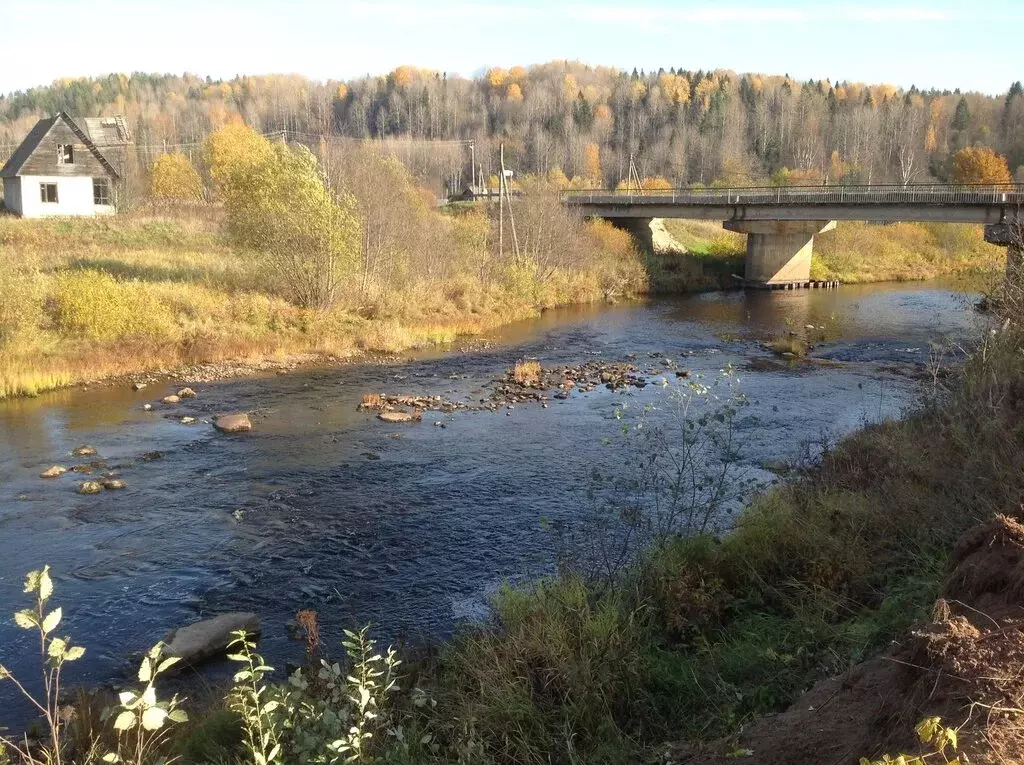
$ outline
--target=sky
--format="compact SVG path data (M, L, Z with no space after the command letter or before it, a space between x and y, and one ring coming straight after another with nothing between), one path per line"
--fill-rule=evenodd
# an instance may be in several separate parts
M491 66L528 65L562 58L626 69L726 69L790 75L798 79L825 79L1004 93L1013 81L1024 79L1024 0L928 0L924 1L744 0L569 0L495 0L472 2L465 0L292 0L284 3L265 0L0 0L0 94L47 84L59 78L137 71L197 74L227 79L237 74L296 73L320 80L386 73L402 63L469 76Z

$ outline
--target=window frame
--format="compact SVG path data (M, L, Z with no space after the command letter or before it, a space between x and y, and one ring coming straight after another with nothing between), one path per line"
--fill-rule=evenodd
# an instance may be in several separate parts
M112 206L112 192L110 179L101 177L93 177L93 200L94 206ZM98 195L97 191L102 187L103 193ZM104 199L107 201L98 201Z
M59 204L59 199L58 184L55 182L40 182L40 198L42 204ZM53 199L49 198L49 190L51 187L53 191Z
M75 165L74 150L74 144L57 144L57 165Z

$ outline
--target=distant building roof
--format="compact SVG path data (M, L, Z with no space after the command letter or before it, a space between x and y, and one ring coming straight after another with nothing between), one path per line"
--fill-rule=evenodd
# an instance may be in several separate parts
M95 117L75 118L78 124L83 126L95 146L99 148L118 147L124 146L131 142L132 138L127 121L124 116L114 116L112 117Z
M86 133L78 123L63 111L50 118L41 119L34 127L0 170L0 178L10 178L17 177L25 163L59 119L63 120L115 180L121 176L99 150L98 145L92 138L93 132ZM124 145L130 138L126 122L122 116L112 118L85 118L86 125L90 121L96 121L96 135L106 148ZM114 125L105 124L109 120L114 120ZM123 136L128 136L124 141L118 140Z

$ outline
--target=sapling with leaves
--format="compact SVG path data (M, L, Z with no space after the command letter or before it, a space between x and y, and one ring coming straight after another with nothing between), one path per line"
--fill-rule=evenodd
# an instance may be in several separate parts
M71 637L59 637L54 634L62 619L62 609L58 607L46 610L54 589L49 566L45 566L42 570L29 572L25 580L24 592L35 596L35 606L16 612L14 616L16 624L23 629L37 632L39 640L43 697L38 700L4 665L0 664L0 679L11 682L22 696L37 709L44 719L50 740L35 748L31 747L26 736L20 743L1 738L2 744L14 751L24 763L35 764L60 765L64 760L62 733L65 721L65 711L60 705L62 672L65 664L80 659L86 651L83 647L72 645Z
M234 685L229 695L230 706L241 718L244 731L244 742L255 765L266 765L281 760L282 746L280 741L281 725L279 711L280 701L270 698L272 692L264 682L264 677L273 671L255 651L256 647L243 629L233 633L234 639L228 646L233 651L228 658L242 665L233 677Z
M103 719L114 718L113 726L118 735L117 749L104 755L104 762L142 765L156 758L156 762L167 763L173 760L156 756L165 742L168 731L168 723L183 723L188 721L187 713L180 707L182 701L176 694L169 700L161 701L157 698L155 684L158 676L172 667L180 660L176 657L163 657L164 643L158 643L149 651L140 664L138 679L143 685L139 692L124 691L119 694L118 705L104 710Z

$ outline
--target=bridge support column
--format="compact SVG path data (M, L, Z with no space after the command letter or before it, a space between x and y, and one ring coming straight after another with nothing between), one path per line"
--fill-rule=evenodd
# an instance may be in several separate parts
M1007 248L1006 276L1024 283L1024 224L1001 223L985 225L985 241Z
M686 249L679 242L675 240L665 227L663 218L607 218L609 222L616 227L629 232L632 236L640 251L656 254L686 254Z
M740 221L730 220L723 224L725 229L748 235L744 277L746 282L766 285L809 281L814 235L834 230L836 221Z

